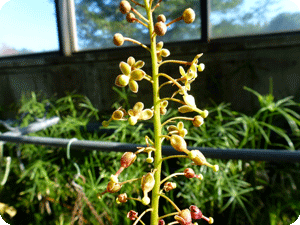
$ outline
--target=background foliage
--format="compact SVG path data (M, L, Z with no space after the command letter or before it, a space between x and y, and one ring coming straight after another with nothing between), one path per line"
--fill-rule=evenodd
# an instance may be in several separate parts
M7 214L1 215L11 224L71 224L73 210L78 194L71 184L76 172L73 161L79 165L83 178L75 181L83 187L85 195L96 210L101 220L101 224L131 224L126 218L126 214L133 206L142 212L142 206L131 201L122 205L116 205L114 194L106 194L100 201L96 195L105 190L110 174L118 169L121 153L111 152L83 151L71 150L71 161L66 156L66 149L33 145L21 145L6 143L2 157L11 156L13 160L8 180L5 185L0 187L0 201L17 209L17 215L11 219ZM205 183L195 179L188 182L184 178L172 178L181 187L170 193L170 197L183 207L194 204L200 207L205 214L213 215L216 224L226 221L230 224L257 224L285 224L294 222L300 213L299 197L299 164L285 164L235 160L225 160L209 159L212 163L220 165L220 171L213 175L204 167L191 166L187 160L172 160L164 164L165 171L180 172L187 166L204 175ZM253 115L246 115L230 110L230 105L224 103L208 108L210 114L206 121L205 125L197 129L187 122L185 126L189 132L188 140L190 146L206 146L218 148L285 148L289 150L297 149L299 145L299 103L294 102L291 97L275 101L271 92L267 96L263 96L247 87L246 89L258 97L262 107ZM125 122L113 123L106 129L91 129L87 125L100 120L107 119L105 115L101 116L86 97L71 92L61 99L45 98L40 94L31 93L32 95L24 96L18 106L22 126L26 126L37 117L41 118L45 112L45 108L49 106L47 117L58 115L62 121L49 129L31 135L37 136L86 139L87 140L119 141L130 143L140 143L145 134L151 136L152 132L151 126L146 123L141 123L136 126L130 126ZM144 161L145 157L139 156L137 161L122 174L122 180L140 176L141 171L149 169ZM82 200L83 220L90 225L99 223L86 202ZM142 195L139 191L139 183L126 184L123 188L134 197L138 197ZM125 89L119 90L120 101L114 105L114 109L122 104L125 108L128 103ZM164 204L163 210L170 212L174 210L168 204ZM164 119L177 113L170 109ZM18 149L22 153L20 158L16 157ZM21 169L20 162L24 163L25 169ZM1 164L0 169L4 170L5 165Z

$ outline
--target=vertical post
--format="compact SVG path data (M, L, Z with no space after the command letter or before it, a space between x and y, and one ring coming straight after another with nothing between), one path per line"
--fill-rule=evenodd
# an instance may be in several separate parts
M74 0L55 0L56 8L57 20L59 37L60 49L61 53L65 56L71 56L73 51L77 51L77 35L76 28L75 11L75 7Z
M210 20L210 0L201 0L200 3L201 21L201 40L204 42L209 42L210 40L211 29Z

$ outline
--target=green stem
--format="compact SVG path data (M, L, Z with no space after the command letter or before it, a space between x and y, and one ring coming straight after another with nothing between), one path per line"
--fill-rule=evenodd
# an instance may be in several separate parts
M162 62L158 65L160 66L167 63L174 63L186 65L191 65L191 63L186 61L176 60L166 60Z
M127 184L125 183L129 183L139 180L141 180L141 178L135 178L133 179L128 180L121 182L120 181L120 185Z
M174 158L186 158L189 156L185 155L173 155L171 156L170 156L162 158L162 160L166 160Z
M186 105L186 103L178 99L172 98L164 98L159 101L162 102L166 100L174 101L180 103L184 105Z
M149 211L152 211L152 209L150 208L146 210L137 218L137 220L132 224L135 225L139 222L142 222L140 223L144 224L141 220L142 216Z
M164 194L160 194L160 196L164 198L172 204L175 209L179 212L181 212L181 211L173 201L165 195Z
M162 127L171 122L174 120L179 119L188 120L192 121L193 119L194 118L186 117L174 117L172 118L171 118L163 123L162 126Z
M171 213L164 215L158 218L161 219L171 216L178 215L178 212L173 212L175 213Z
M161 181L161 185L162 184L169 179L175 176L184 175L184 173L174 173L170 175Z
M159 206L160 188L162 156L161 140L160 135L161 137L161 127L160 108L159 85L158 65L156 49L156 36L152 36L154 29L154 24L152 15L151 6L149 0L144 0L145 4L145 8L147 12L148 22L149 20L148 27L150 39L150 50L152 62L153 95L154 115L153 119L154 121L154 146L155 150L154 165L154 169L156 169L154 176L155 180L155 184L152 190L152 197L151 208L152 208L150 224L153 225L157 225L159 216Z

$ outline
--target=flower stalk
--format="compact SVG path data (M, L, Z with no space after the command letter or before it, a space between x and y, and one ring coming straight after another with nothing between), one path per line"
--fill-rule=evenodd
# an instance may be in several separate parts
M182 21L188 24L193 22L195 18L195 13L191 8L185 9L182 15L165 25L166 18L162 13L157 17L156 22L153 17L153 13L163 0L159 0L156 5L152 7L153 0L144 0L144 4L140 4L135 0L131 0L132 3L144 9L146 13L145 17L139 12L131 6L127 0L122 0L120 4L120 11L126 15L126 19L129 23L138 22L134 15L136 15L144 21L143 25L148 29L150 42L149 47L136 40L126 37L119 33L115 34L113 41L115 45L122 46L125 41L129 41L142 47L150 53L151 57L151 73L148 74L141 69L145 64L142 60L136 61L131 55L126 62L121 62L119 65L122 74L117 76L115 82L115 86L124 87L128 85L130 90L134 93L138 93L139 88L138 81L145 80L152 84L153 98L153 107L144 110L144 104L141 102L136 102L132 109L126 110L121 107L114 111L109 121L103 121L103 126L107 127L112 120L123 121L127 121L130 125L134 126L140 121L152 119L154 128L154 137L145 136L146 147L138 147L135 153L128 152L124 153L121 159L121 165L118 171L111 176L106 189L102 194L107 193L113 194L119 192L122 188L130 183L141 179L142 198L126 197L131 193L126 193L120 194L116 200L118 204L125 203L129 200L138 201L150 207L138 216L138 213L131 209L126 216L131 220L135 220L134 225L139 223L146 224L140 220L146 212L151 212L150 225L165 224L163 218L174 216L175 221L167 224L182 224L187 225L192 224L192 219L203 219L212 223L213 219L202 216L202 212L195 206L192 207L193 210L185 209L181 209L165 194L176 188L176 183L168 181L171 178L175 178L180 175L184 175L187 178L196 178L203 180L203 174L196 175L192 168L186 168L183 173L176 173L168 175L162 179L162 161L174 158L187 158L191 160L191 164L198 166L206 166L211 167L216 173L219 168L217 165L211 165L200 151L192 150L187 150L187 144L185 140L188 130L184 127L184 123L180 121L175 125L167 126L168 124L177 120L184 120L190 122L196 127L201 126L208 115L208 111L199 109L196 105L195 99L189 92L191 88L191 84L198 76L197 72L202 72L204 69L204 64L198 64L198 60L203 54L196 55L194 59L190 62L179 60L163 60L170 55L170 51L163 47L163 41L157 43L157 37L163 36L167 33L167 29L171 24ZM147 173L140 178L133 178L119 183L119 176L126 172L126 169L133 164L139 154L144 153L148 155L146 163L153 164L151 171ZM195 117L176 116L163 122L161 116L166 114L169 100L181 105L177 108L179 113L197 113ZM159 67L164 64L180 64L190 67L186 70L179 65L179 72L182 77L176 78L165 73L159 73ZM159 216L159 205L160 197L164 198L175 208L177 212ZM174 149L182 154L165 157L162 156L162 142L167 141ZM169 84L179 88L169 97L160 98L160 92L161 88ZM167 79L167 81L160 85L160 78ZM169 133L163 133L164 129Z

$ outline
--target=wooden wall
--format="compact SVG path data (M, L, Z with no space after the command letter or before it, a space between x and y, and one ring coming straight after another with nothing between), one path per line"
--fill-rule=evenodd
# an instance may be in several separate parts
M214 40L209 43L191 42L164 44L171 52L169 59L192 60L197 53L204 53L199 61L205 63L206 67L205 71L199 74L198 78L192 85L192 91L199 106L211 105L211 99L217 103L223 102L231 102L234 110L249 112L258 106L257 98L242 88L246 85L262 94L267 94L269 90L269 78L273 77L273 86L275 98L281 98L293 95L296 101L300 103L300 36L296 34L289 35L276 35L260 37L252 37ZM130 55L137 59L146 61L145 72L151 73L149 54L142 48L120 48L86 52L80 52L68 57L61 56L57 53L42 54L33 56L9 58L0 58L0 106L6 106L19 100L23 93L34 91L41 91L50 96L55 95L64 96L66 91L71 92L75 90L79 93L86 95L99 110L109 110L111 105L116 99L116 94L112 89L116 76L121 73L118 66L120 61L126 61ZM145 101L147 106L151 105L151 90L148 82L143 79L140 83L139 98ZM162 67L162 71L174 76L179 76L178 65L167 64ZM165 88L163 95L167 95L171 93L170 89ZM135 103L139 99L133 98L131 102Z

